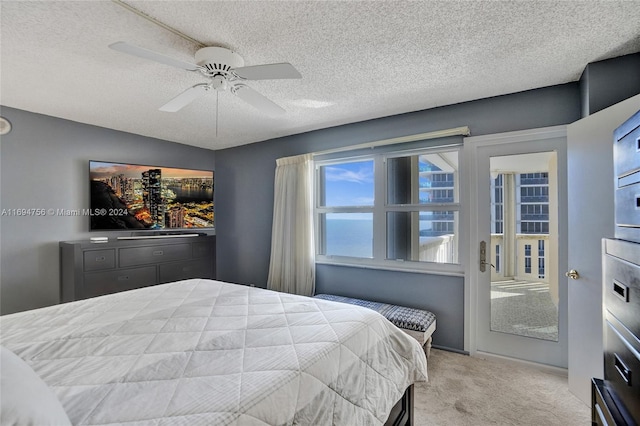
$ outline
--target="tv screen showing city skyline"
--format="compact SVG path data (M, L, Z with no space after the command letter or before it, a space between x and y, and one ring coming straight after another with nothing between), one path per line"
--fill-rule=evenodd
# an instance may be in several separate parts
M89 161L90 187L90 230L169 230L214 228L214 172L212 171L105 162Z

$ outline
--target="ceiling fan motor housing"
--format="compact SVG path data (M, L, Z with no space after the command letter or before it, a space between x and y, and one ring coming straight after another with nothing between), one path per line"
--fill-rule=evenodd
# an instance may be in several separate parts
M196 63L205 69L203 72L210 77L213 77L217 75L227 75L235 68L239 68L244 66L244 61L242 57L236 53L228 49L220 47L205 47L197 51L195 55Z

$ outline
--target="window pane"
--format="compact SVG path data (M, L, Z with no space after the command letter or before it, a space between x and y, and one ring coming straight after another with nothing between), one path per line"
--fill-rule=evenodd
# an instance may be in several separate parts
M446 263L457 263L458 253L456 233L458 216L456 211L428 212L412 211L414 212L387 212L387 259L397 260Z
M367 258L373 258L373 213L328 213L322 215L322 221L325 231L325 237L324 241L325 247L325 255L332 256L345 256Z
M334 164L320 167L321 188L320 189L320 205L332 207L339 206L372 206L374 203L374 161L371 160Z
M447 203L457 202L457 184L456 179L458 168L458 151L442 152L391 158L387 158L387 199L389 204L414 204Z

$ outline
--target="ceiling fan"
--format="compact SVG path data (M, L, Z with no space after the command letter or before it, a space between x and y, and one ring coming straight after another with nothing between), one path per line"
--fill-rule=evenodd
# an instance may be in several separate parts
M240 55L228 49L221 47L205 47L198 50L195 54L195 64L170 57L163 54L124 42L120 41L109 45L111 49L189 71L197 71L207 78L209 82L196 84L178 95L159 108L161 111L172 112L178 111L190 103L213 90L217 93L227 90L262 112L273 115L282 114L285 110L244 83L249 80L286 79L298 79L303 77L290 63L280 63L249 66L244 66L244 60Z

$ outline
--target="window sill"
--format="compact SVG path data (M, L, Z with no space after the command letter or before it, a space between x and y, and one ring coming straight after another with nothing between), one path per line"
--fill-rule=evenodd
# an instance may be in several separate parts
M365 259L361 261L357 260L340 260L325 258L316 258L315 264L337 266L341 266L357 268L384 270L401 272L416 273L431 275L439 275L460 277L464 277L464 273L463 266L459 264L435 264L431 263L427 266L417 266L413 264L414 262L390 262L382 264Z

